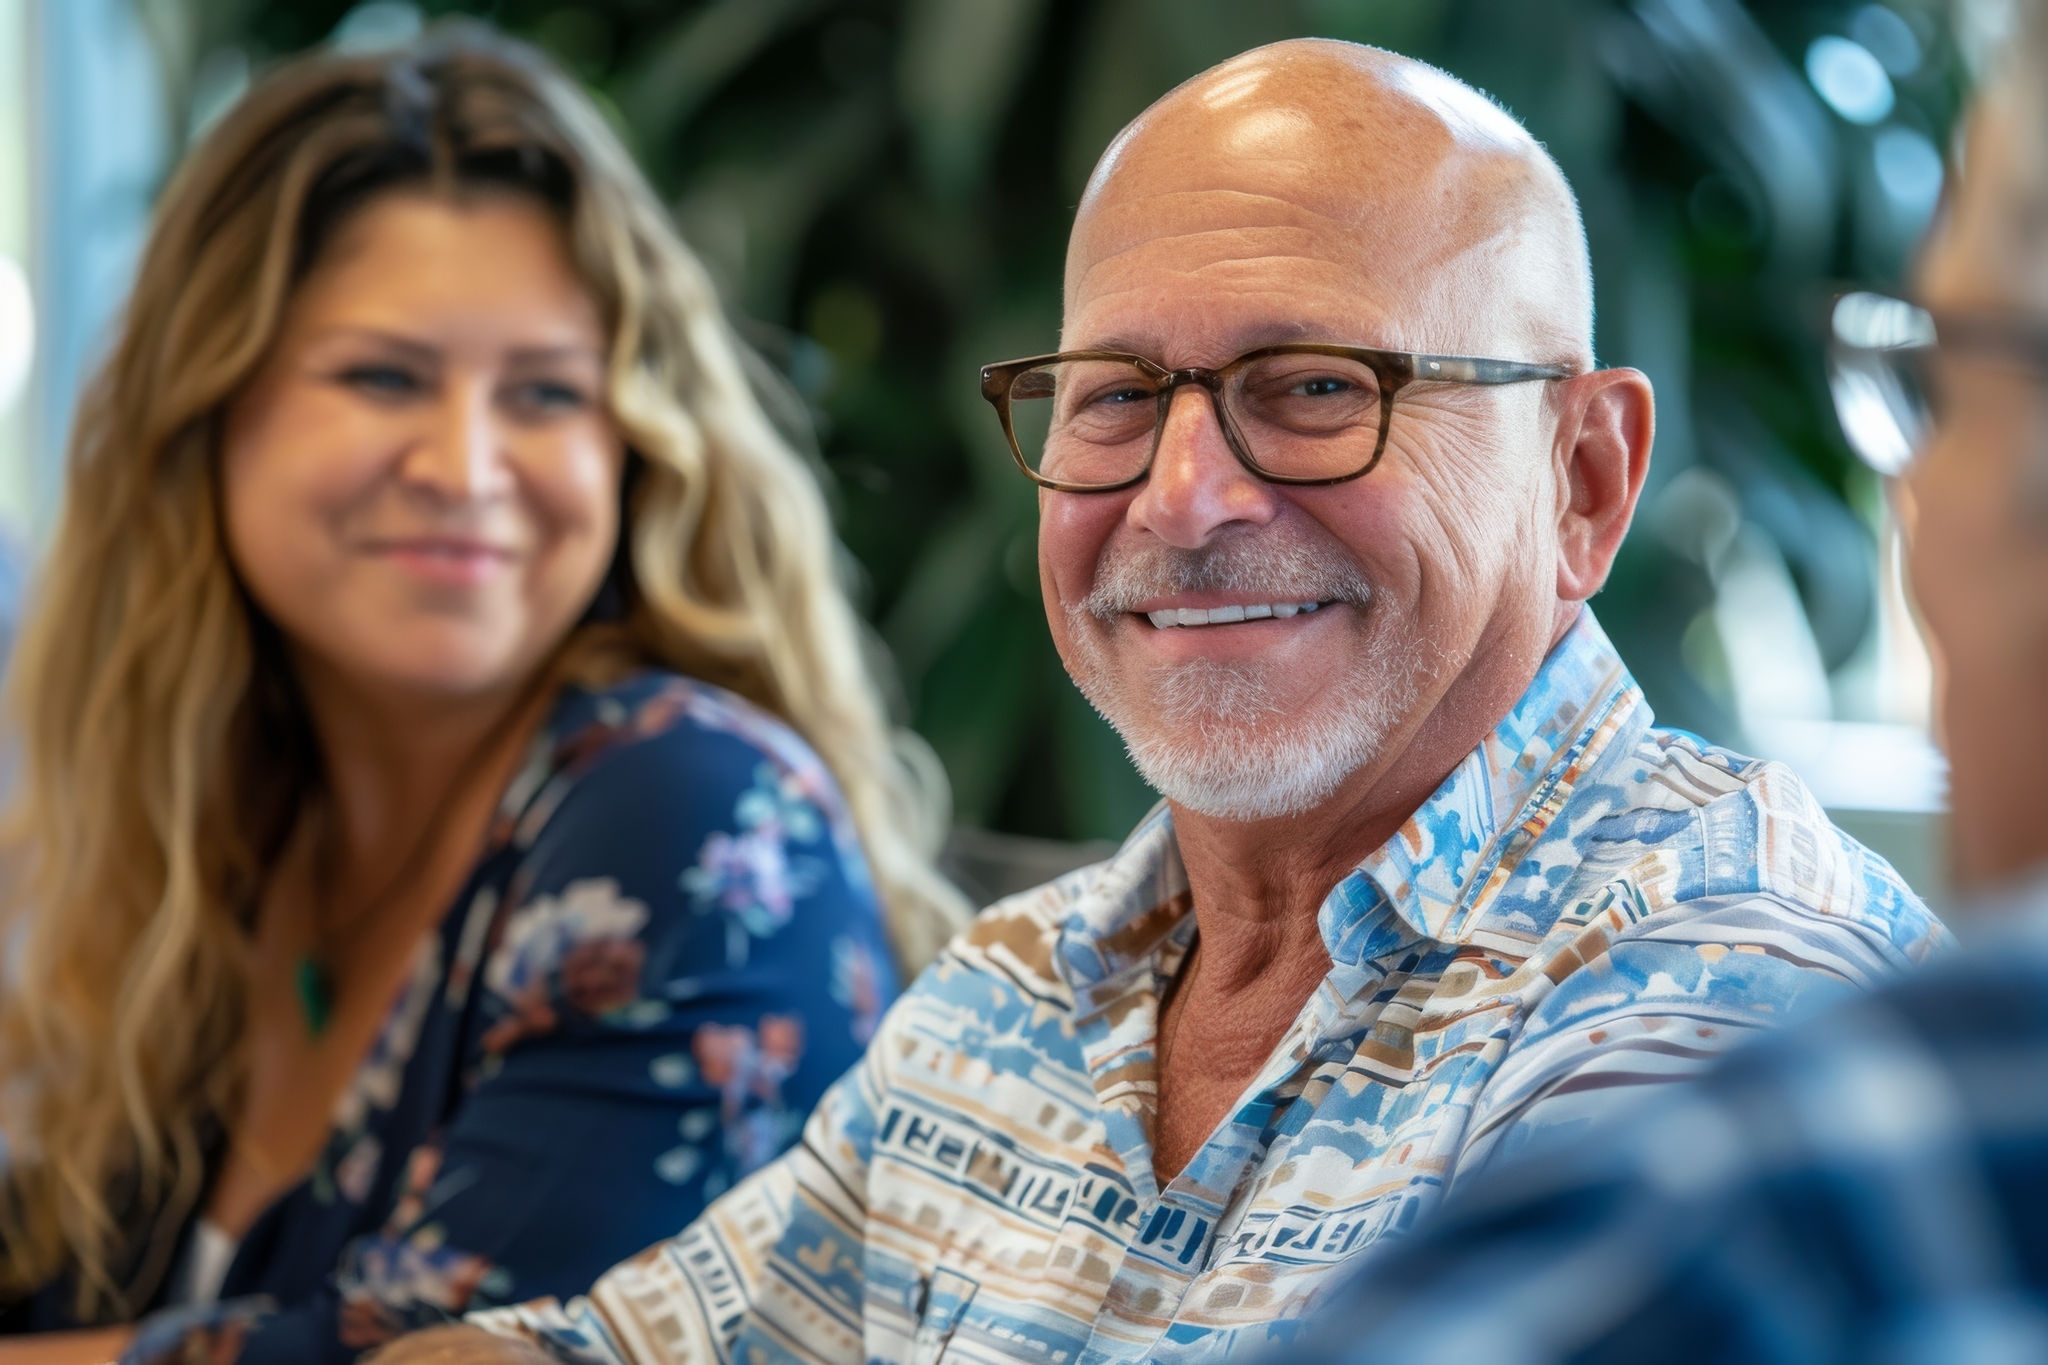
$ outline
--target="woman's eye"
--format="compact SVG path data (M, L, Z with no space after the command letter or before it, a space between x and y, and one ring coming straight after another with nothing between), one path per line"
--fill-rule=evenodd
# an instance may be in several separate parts
M340 382L353 389L380 397L408 396L419 392L424 386L423 382L415 373L398 366L371 364L364 364L346 367L338 375Z
M513 402L521 409L536 412L562 412L579 410L587 405L588 400L584 391L576 386L558 381L534 380L517 384L512 391Z

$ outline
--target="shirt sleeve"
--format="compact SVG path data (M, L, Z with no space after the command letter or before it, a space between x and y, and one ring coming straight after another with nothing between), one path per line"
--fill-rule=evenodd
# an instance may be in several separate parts
M1557 978L1530 1013L1506 1059L1477 1101L1458 1168L1461 1177L1536 1146L1568 1143L1626 1110L1651 1087L1690 1077L1736 1046L1857 991L1866 991L1950 941L1939 922L1897 881L1870 887L1856 915L1836 913L1771 893L1729 896L1656 914L1619 930L1597 916L1566 958L1574 967Z
M350 1359L394 1335L472 1308L585 1289L612 1263L690 1224L710 1201L739 1184L744 1208L779 1187L775 1173L742 1184L789 1146L818 1097L857 1060L894 988L874 893L836 792L815 759L793 761L788 735L772 747L685 721L610 749L542 806L474 982L450 985L477 992L466 1092L446 1127L410 1154L384 1229L349 1245L326 1292L235 1325L242 1365Z
M2039 1310L2043 1240L2019 1211L2039 1191L2048 1135L2048 1089L2013 1081L2048 1032L2042 1001L2048 958L2017 966L1984 954L1957 970L1925 972L1745 1048L1587 1142L1480 1172L1415 1236L1378 1248L1318 1301L1296 1340L1258 1365L1464 1362L2047 1359L2048 1323Z

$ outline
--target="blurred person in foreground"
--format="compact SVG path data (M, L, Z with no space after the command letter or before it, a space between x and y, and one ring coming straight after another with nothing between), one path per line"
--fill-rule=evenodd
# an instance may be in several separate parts
M0 1359L96 1359L340 1362L424 1317L584 1286L609 1263L673 1229L789 1143L822 1090L857 1058L899 976L944 941L947 895L915 851L915 814L834 572L828 516L809 470L769 423L707 280L593 106L532 50L459 27L394 52L305 57L262 82L208 134L165 191L119 338L79 418L65 510L10 677L24 771L5 850L7 977L0 1003L0 1291L10 1332L145 1323L0 1346Z
M1593 367L1587 258L1570 188L1530 135L1482 95L1419 62L1348 44L1304 40L1245 53L1168 94L1111 144L1080 204L1068 261L1063 354L989 366L983 380L1041 493L1040 565L1048 618L1068 668L1167 799L1109 861L988 909L891 1010L859 1070L826 1097L798 1149L567 1307L544 1302L477 1318L577 1361L1190 1360L1273 1335L1342 1264L1426 1214L1453 1175L1548 1132L1572 1132L1808 1002L1875 981L1933 949L1942 931L1885 864L1834 830L1792 774L1653 727L1640 693L1586 609L1626 530L1649 457L1652 394L1640 373Z
M1951 861L1963 919L1977 937L1964 952L1733 1055L1694 1084L1666 1092L1630 1120L1536 1165L1495 1171L1456 1192L1431 1230L1373 1259L1317 1307L1317 1334L1273 1358L1293 1362L1641 1361L2002 1363L2048 1361L2048 787L2048 310L2048 6L2029 0L2004 72L1986 91L1969 123L1961 175L1917 270L1920 305L1850 295L1837 307L1837 388L1845 429L1882 466L1919 449L1894 492L1908 540L1911 585L1938 667L1940 732L1951 763Z

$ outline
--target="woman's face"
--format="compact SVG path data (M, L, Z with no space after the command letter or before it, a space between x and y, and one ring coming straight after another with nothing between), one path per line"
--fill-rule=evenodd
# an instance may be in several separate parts
M575 624L599 588L616 546L624 445L605 404L606 341L599 313L570 262L562 228L543 206L508 193L457 201L400 191L372 201L345 222L295 293L267 361L228 412L223 463L226 528L231 556L255 600L282 630L308 679L444 700L516 688Z

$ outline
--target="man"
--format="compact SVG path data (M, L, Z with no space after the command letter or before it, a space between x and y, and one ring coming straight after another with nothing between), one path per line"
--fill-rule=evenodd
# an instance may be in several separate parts
M1744 1052L1592 1144L1533 1169L1496 1170L1454 1199L1432 1231L1364 1264L1354 1285L1330 1297L1318 1343L1285 1352L1287 1361L1865 1361L1962 1363L2048 1361L2048 789L2048 358L2048 5L2030 0L2004 79L1988 92L1969 129L1964 177L1922 262L1919 288L1931 318L1854 296L1838 309L1838 332L1859 328L1872 347L1843 357L1844 429L1882 451L1922 450L1899 489L1915 596L1941 665L1940 718L1951 765L1952 867L1984 944ZM1940 405L1929 437L1888 419L1917 415L1878 364L1925 364Z
M736 1189L679 1237L612 1271L585 1300L481 1314L480 1322L586 1360L1179 1360L1262 1339L1339 1265L1426 1212L1454 1173L1543 1131L1583 1124L1636 1086L1676 1075L1814 997L1866 982L1927 953L1942 931L1884 864L1839 834L1790 775L1652 728L1640 695L1582 604L1603 581L1641 489L1652 435L1652 394L1640 373L1592 368L1586 251L1569 187L1527 133L1481 95L1424 65L1345 43L1293 42L1248 53L1172 91L1114 141L1080 204L1069 256L1062 355L990 366L983 383L1042 493L1041 575L1054 637L1076 682L1119 729L1165 802L1108 862L989 909L890 1013L863 1064L822 1103L797 1150Z

